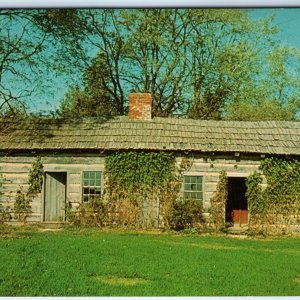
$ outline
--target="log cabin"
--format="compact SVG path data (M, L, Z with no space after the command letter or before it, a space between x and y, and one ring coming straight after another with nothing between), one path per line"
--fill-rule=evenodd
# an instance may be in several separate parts
M269 156L300 158L300 122L274 121L223 121L152 117L152 95L147 93L129 94L129 114L107 120L93 119L83 119L77 122L69 122L62 120L45 120L36 124L30 123L25 126L7 126L8 130L0 130L0 171L4 179L0 201L2 206L12 206L16 191L21 187L26 190L28 183L28 173L36 157L40 156L44 169L43 191L32 201L32 212L29 222L65 222L65 206L68 201L75 209L81 203L88 201L90 197L101 194L104 187L104 162L106 155L118 151L163 151L175 153L176 164L180 164L182 157L189 156L192 162L191 167L184 172L181 194L182 197L188 196L202 202L205 209L209 207L211 198L216 188L220 171L225 170L228 177L228 197L225 212L226 221L235 224L246 225L249 219L246 192L246 177L259 169L260 161Z

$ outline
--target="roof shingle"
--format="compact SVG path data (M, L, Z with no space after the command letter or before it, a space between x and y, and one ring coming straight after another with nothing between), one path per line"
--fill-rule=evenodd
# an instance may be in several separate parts
M274 121L245 122L229 121L210 121L169 118L157 118L147 121L130 120L126 117L117 117L105 122L94 119L83 120L78 124L70 124L63 122L39 122L38 126L32 123L24 127L18 126L12 130L2 130L0 134L0 151L17 150L74 150L78 149L95 150L137 149L148 150L173 150L177 151L188 150L206 152L235 152L300 155L300 122Z

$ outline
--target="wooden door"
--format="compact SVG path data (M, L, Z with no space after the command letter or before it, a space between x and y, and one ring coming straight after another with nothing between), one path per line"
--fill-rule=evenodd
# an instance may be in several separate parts
M45 193L44 216L44 221L65 221L65 214L66 192L66 172L47 172L45 180Z
M248 211L245 209L236 209L232 210L232 218L233 224L244 225L248 223Z

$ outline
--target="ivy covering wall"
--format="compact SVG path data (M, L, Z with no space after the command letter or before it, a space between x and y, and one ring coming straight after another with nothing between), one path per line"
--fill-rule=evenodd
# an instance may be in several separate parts
M14 207L13 209L14 217L17 221L25 222L32 212L31 207L31 203L34 197L38 195L42 191L43 179L43 172L44 172L40 157L37 157L33 162L30 171L29 169L28 182L28 188L25 193L21 187L17 190L15 198Z
M210 200L210 206L209 210L210 216L210 222L213 228L220 230L224 228L225 224L225 209L228 196L228 179L226 171L224 171L224 170L220 172L216 190L213 194L212 198Z
M250 221L249 226L251 231L265 233L284 233L292 231L300 227L300 162L294 159L270 158L263 160L260 167L262 174L256 172L247 178L247 196L250 214ZM265 177L266 181L266 188L262 187L263 178L262 173Z
M173 178L175 169L175 159L173 154L162 152L135 152L132 151L128 152L122 152L109 155L105 158L105 173L107 181L107 185L109 192L111 189L126 190L128 193L133 194L143 192L162 187Z
M136 227L146 227L159 226L162 222L161 217L166 207L166 195L168 194L170 199L173 195L175 191L171 192L171 187L175 174L175 158L172 153L158 152L145 152L127 151L125 152L119 152L108 155L105 159L105 191L104 196L108 201L108 211L112 211L111 217L108 223Z

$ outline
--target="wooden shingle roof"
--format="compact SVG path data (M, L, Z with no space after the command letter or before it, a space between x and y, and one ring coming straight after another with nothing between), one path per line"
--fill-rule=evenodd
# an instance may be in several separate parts
M210 121L169 118L154 118L148 121L129 120L128 117L119 117L103 122L93 119L84 120L77 124L70 124L61 121L51 122L40 122L38 126L33 124L24 126L18 126L13 129L1 130L0 137L0 151L19 150L111 150L131 149L184 151L188 150L204 152L234 152L293 155L300 155L300 122L272 121L248 122L232 121Z

